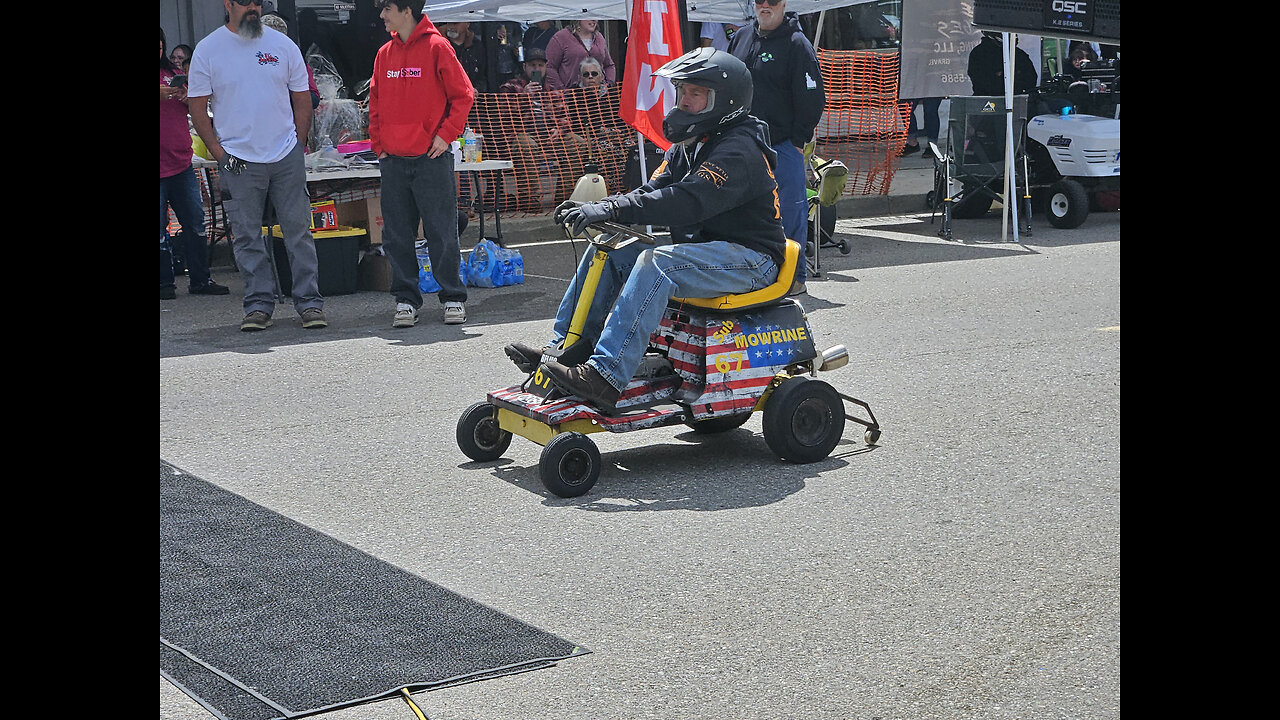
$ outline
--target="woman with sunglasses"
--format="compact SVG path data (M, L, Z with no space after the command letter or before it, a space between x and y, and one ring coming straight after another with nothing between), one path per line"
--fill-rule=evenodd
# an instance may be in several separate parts
M192 54L192 49L189 45L183 44L179 44L173 48L170 54L170 58L173 64L185 74L189 71L190 58Z
M619 188L625 166L625 155L623 137L625 124L618 116L619 89L606 83L603 69L598 60L590 56L580 63L578 80L572 87L587 90L576 92L571 91L564 93L572 123L572 131L567 139L578 141L576 145L566 142L567 149L573 154L577 167L584 167L587 162L594 163L610 188Z
M557 32L548 43L546 51L547 62L546 73L547 89L557 90L569 87L579 80L581 62L589 57L596 59L600 64L605 82L612 84L615 80L615 67L603 35L598 28L599 20L581 20Z

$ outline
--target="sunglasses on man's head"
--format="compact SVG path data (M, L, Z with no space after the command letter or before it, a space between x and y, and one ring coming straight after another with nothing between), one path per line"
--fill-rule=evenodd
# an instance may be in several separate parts
M756 5L764 4L766 3L771 6L776 6L783 0L755 0Z
M232 0L241 6L246 7L252 4L252 5L263 6L263 0Z

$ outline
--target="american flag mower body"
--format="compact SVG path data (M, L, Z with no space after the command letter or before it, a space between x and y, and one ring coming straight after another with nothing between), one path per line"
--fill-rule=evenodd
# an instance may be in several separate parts
M605 411L559 390L539 366L520 383L489 392L486 399L467 408L457 424L457 441L465 456L481 462L499 459L515 434L544 446L539 463L541 481L550 492L563 498L586 494L599 478L602 458L590 434L601 432L619 433L684 423L698 433L720 433L742 426L754 412L762 412L764 441L779 458L796 463L812 463L828 457L843 436L846 419L865 426L864 442L874 446L881 431L868 403L841 393L816 375L848 364L848 351L840 344L818 354L804 309L787 295L800 254L798 244L788 239L785 262L774 285L749 293L702 299L671 299L638 370L611 410ZM608 253L633 242L654 243L654 237L624 225L602 222L591 225L587 233L595 253L565 341L542 356L566 362L586 359L580 334ZM869 420L845 413L845 401L864 409Z

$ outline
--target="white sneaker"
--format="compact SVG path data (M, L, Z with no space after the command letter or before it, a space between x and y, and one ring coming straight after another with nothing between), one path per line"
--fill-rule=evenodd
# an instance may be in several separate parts
M444 324L460 324L466 322L466 316L465 307L462 302L453 301L444 303Z
M413 327L417 322L419 314L417 310L407 303L398 303L394 317L392 327L395 328L402 328Z

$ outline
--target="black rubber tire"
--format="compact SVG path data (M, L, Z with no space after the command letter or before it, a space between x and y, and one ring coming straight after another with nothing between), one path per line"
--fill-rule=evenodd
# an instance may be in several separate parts
M743 425L750 419L752 412L748 411L735 415L722 416L701 420L687 420L683 423L691 428L696 434L709 434L720 433L735 429Z
M1063 178L1050 187L1047 214L1050 225L1060 229L1072 229L1081 225L1089 215L1089 199L1087 191L1079 182L1069 178Z
M953 203L952 208L952 217L959 219L974 219L984 217L990 210L995 199L981 189L976 189L962 197L960 201Z
M464 454L473 460L482 462L498 459L510 445L512 434L499 428L496 416L496 407L486 402L479 402L470 406L459 419L456 432L457 443Z
M782 459L799 464L816 462L829 456L842 436L846 419L841 398L832 386L825 382L800 376L788 379L770 394L763 411L763 434L770 449Z
M567 432L556 435L543 449L539 463L540 478L547 490L562 498L578 497L589 491L598 480L601 468L601 457L595 443L583 433Z

